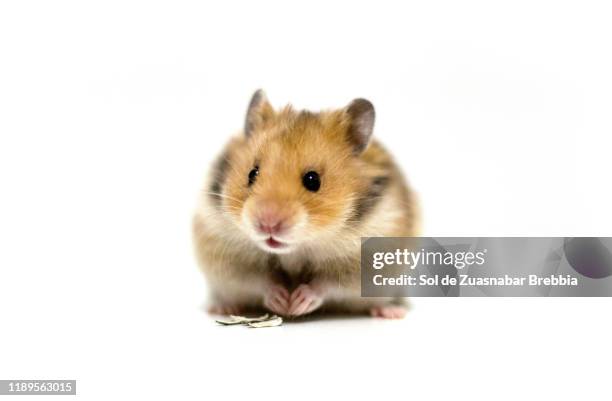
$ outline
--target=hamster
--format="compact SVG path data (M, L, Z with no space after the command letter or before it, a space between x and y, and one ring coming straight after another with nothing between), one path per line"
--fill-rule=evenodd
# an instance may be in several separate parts
M356 99L343 109L317 112L298 111L289 106L275 111L262 90L257 90L250 101L242 134L230 141L216 162L202 193L193 221L193 232L196 256L209 285L212 301L209 312L215 314L235 314L249 310L263 309L287 317L295 317L318 311L341 313L361 313L383 318L403 318L407 309L401 299L383 298L361 298L360 293L360 238L376 236L417 236L418 213L415 197L389 153L376 141L371 140L375 117L374 106L366 99Z

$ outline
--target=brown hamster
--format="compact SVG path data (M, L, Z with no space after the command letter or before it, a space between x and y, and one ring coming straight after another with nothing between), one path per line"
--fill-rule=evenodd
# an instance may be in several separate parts
M373 104L364 99L356 99L343 109L322 112L296 111L289 105L275 112L261 90L254 94L249 105L243 133L230 142L216 163L203 192L193 221L194 238L198 260L210 286L212 298L211 313L225 314L254 309L264 309L283 316L299 316L318 310L340 312L370 313L374 316L393 318L404 317L405 309L400 299L360 297L360 237L416 235L417 214L415 200L398 168L387 151L371 138L375 116Z

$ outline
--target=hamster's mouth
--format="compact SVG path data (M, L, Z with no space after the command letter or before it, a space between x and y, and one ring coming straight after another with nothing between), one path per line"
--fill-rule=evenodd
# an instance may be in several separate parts
M253 238L258 247L267 252L278 254L284 254L292 252L294 248L294 243L290 242L286 242L284 239L280 240L276 237L269 235L270 236L257 238L257 239Z
M278 241L271 236L265 242L268 247L275 249L282 248L286 246L287 245L283 243L279 241Z

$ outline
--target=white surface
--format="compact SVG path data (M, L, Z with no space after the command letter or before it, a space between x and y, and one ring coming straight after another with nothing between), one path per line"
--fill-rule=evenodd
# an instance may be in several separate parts
M294 5L256 2L210 6L194 2L50 2L4 1L0 6L0 352L0 378L77 378L79 399L217 399L228 392L258 399L294 399L403 396L414 399L603 399L609 397L610 299L416 299L406 321L392 322L365 319L317 321L255 331L242 327L217 327L201 310L205 286L191 255L189 221L203 171L230 134L241 127L244 110L252 91L262 86L277 106L291 100L297 107L340 107L355 97L367 97L377 106L376 136L393 149L422 198L426 235L610 236L612 195L609 188L612 91L611 15L604 2L425 2L405 5L311 2Z

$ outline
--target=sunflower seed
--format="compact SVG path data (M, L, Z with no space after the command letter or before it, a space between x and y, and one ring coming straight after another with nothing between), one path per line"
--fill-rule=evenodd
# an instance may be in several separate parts
M256 322L249 322L246 324L250 327L256 328L269 327L273 327L278 326L282 324L283 320L282 318L275 315L270 318L270 319L262 321Z
M246 324L252 322L257 322L264 321L269 319L269 313L261 316L253 318L247 318L249 317L230 315L228 319L217 319L216 322L223 325L227 325Z

